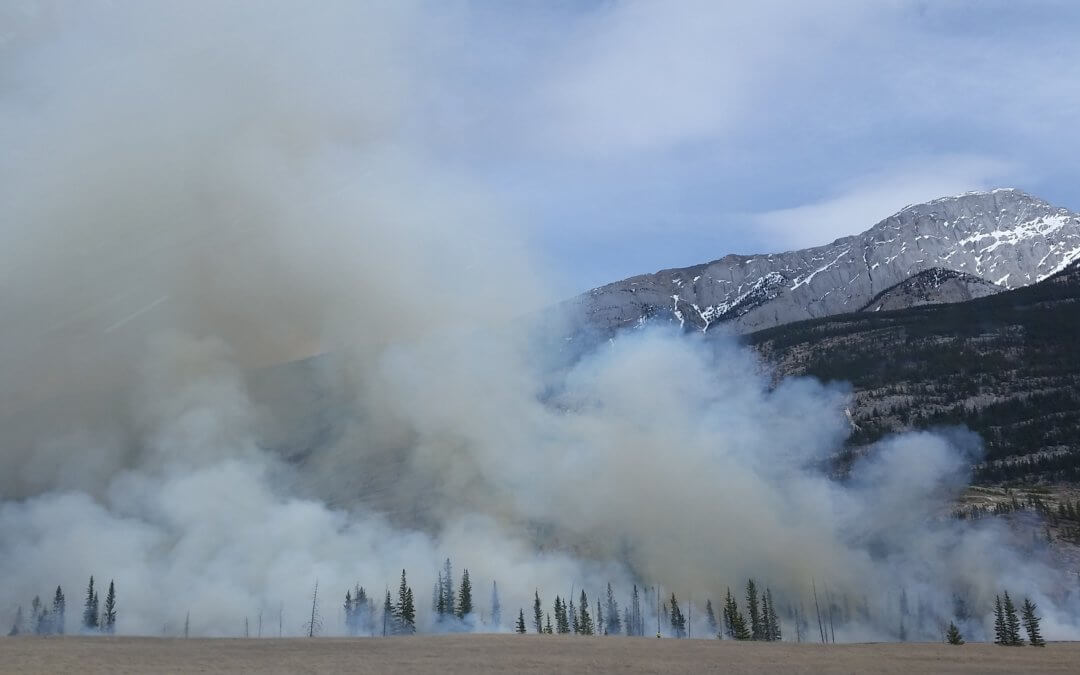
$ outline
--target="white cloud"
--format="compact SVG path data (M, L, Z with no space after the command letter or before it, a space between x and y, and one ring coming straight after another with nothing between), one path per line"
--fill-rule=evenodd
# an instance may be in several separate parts
M983 157L946 156L925 158L894 169L860 177L841 186L834 193L819 200L796 206L755 214L750 219L763 230L764 239L775 242L776 247L789 250L825 244L837 238L862 232L907 205L924 202L938 197L1006 185L1018 176L1018 169L1008 162Z

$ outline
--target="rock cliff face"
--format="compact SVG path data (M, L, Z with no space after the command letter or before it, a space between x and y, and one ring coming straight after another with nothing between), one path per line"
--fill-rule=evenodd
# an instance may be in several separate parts
M620 329L652 321L674 321L688 330L708 331L724 324L740 334L801 320L828 316L865 309L877 296L920 274L936 268L970 275L942 286L941 296L950 297L964 287L975 297L1000 287L1003 291L1042 281L1080 258L1080 216L1015 189L1001 189L944 198L905 208L859 235L842 238L824 246L790 252L749 256L731 255L709 263L633 277L591 290L563 304L573 325L599 337L611 336ZM891 308L918 301L920 294L903 288L887 298ZM971 280L972 276L990 283L985 286ZM926 278L914 284L926 286Z

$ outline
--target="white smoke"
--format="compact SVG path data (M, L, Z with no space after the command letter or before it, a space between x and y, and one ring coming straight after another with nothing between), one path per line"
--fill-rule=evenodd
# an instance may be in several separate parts
M694 604L694 633L701 635L703 602L755 576L787 605L808 609L812 582L849 605L842 638L892 637L901 592L911 596L911 634L932 637L961 589L979 612L1003 586L1034 597L1051 619L1049 638L1076 634L1053 586L1060 580L995 522L967 528L948 519L949 501L966 480L965 443L922 433L888 440L842 484L824 478L819 466L841 446L847 432L845 389L798 378L773 386L754 355L733 343L644 330L569 359L529 317L552 300L526 254L526 239L490 192L451 171L425 150L440 125L421 114L436 67L444 18L409 3L323 3L315 10L288 3L176 5L34 3L4 10L15 29L0 45L5 54L0 201L10 207L0 234L0 383L0 615L64 585L72 630L87 577L118 582L121 633L176 634L188 613L197 634L234 635L261 616L265 634L300 633L318 579L324 631L340 634L343 592L360 582L377 602L407 568L424 629L432 627L427 598L443 558L471 571L478 614L485 611L492 580L502 589L504 631L538 588L546 605L585 587L593 603L611 581L625 603L632 583L659 585Z

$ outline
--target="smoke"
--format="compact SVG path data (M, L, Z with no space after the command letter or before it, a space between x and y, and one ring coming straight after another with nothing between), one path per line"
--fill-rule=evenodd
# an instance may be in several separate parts
M0 559L0 613L64 584L71 630L87 576L118 582L121 633L177 634L188 612L196 634L237 635L246 618L269 634L299 634L318 579L324 632L340 633L342 595L359 582L378 601L407 569L424 630L433 628L426 597L444 558L470 570L478 613L486 611L491 581L502 591L503 623L539 589L546 605L584 587L594 601L611 581L625 603L631 584L658 585L694 607L694 634L701 635L703 601L754 576L788 606L809 609L811 587L829 590L844 639L893 638L902 616L912 636L935 637L959 592L981 613L1004 586L1037 599L1048 620L1047 637L1076 635L1054 571L1001 523L962 524L948 518L950 500L966 484L972 440L956 434L913 434L886 440L840 484L819 469L847 437L846 389L805 379L772 381L754 355L729 339L690 338L662 330L640 331L595 347L566 341L543 276L528 256L528 236L493 192L469 180L431 150L446 121L427 114L455 18L407 2L302 6L289 3L141 5L31 3L3 10L13 31L1 40L0 197L8 212L0 236ZM968 630L981 634L985 618L977 613Z

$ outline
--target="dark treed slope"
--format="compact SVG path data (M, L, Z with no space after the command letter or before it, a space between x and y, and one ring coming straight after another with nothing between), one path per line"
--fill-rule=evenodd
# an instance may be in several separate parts
M857 426L850 443L856 446L870 443L893 431L962 423L981 435L986 444L988 462L977 471L977 480L984 482L1018 479L1080 480L1080 262L1037 284L965 302L888 311L853 313L770 328L747 336L746 340L784 375L809 375L828 380L850 381L854 390L853 420Z

